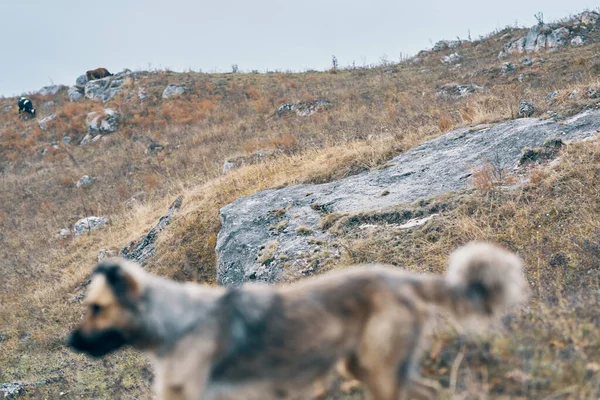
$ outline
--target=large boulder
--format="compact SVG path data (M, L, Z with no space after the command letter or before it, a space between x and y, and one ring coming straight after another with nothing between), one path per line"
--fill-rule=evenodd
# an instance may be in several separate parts
M46 96L51 95L55 95L62 89L66 88L66 86L62 85L49 85L51 86L46 86L41 88L38 92L39 95Z
M80 236L85 233L95 230L105 225L109 222L109 218L101 217L91 216L89 217L83 218L77 221L74 225L73 230L76 236Z
M92 112L87 115L88 130L90 134L94 136L100 134L106 134L115 132L118 130L120 121L120 114L112 109L108 108L100 112Z
M186 90L185 86L181 85L170 84L163 90L162 97L163 99L167 99L173 97L179 96L184 94Z
M531 118L519 119L491 126L458 129L419 146L390 160L386 167L365 172L329 183L312 185L306 184L267 190L238 199L220 210L221 226L216 247L218 258L217 281L223 285L237 285L254 280L269 282L284 281L302 276L320 249L334 252L336 248L326 247L333 240L332 233L323 227L324 218L332 212L350 213L383 209L470 188L472 171L491 159L502 169L515 168L522 156L522 149L542 146L549 138L559 138L564 141L579 140L595 136L600 129L600 111L587 111L559 123ZM415 216L409 216L406 221L398 221L399 226L407 223Z
M129 70L125 70L114 75L105 78L88 81L84 86L84 93L86 98L105 102L110 100L122 91L122 86L128 77L135 78L139 74Z
M530 53L545 50L556 50L568 43L568 39L570 35L570 30L565 27L557 27L554 25L536 25L530 29L525 37L522 37L515 41L507 44L501 52L499 58L509 54Z

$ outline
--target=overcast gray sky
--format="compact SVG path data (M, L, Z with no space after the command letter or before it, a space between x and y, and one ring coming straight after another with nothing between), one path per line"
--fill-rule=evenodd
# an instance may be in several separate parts
M466 38L470 29L473 38L508 25L534 25L534 13L543 12L546 20L561 18L584 9L597 7L597 1L579 0L506 0L498 1L464 0L449 1L439 0L396 1L390 0L258 0L251 1L129 0L0 0L0 95L8 96L35 90L52 83L71 84L86 70L102 66L114 73L123 69L169 68L178 72L186 69L226 72L236 63L242 71L325 69L330 66L332 55L336 55L342 67L354 61L357 65L376 63L384 53L389 60L397 60L401 53L411 55L441 39Z

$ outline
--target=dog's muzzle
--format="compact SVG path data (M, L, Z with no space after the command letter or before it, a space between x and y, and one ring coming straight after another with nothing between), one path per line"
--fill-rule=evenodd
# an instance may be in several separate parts
M127 343L125 336L119 330L113 329L107 329L102 331L85 334L78 329L72 333L68 340L68 345L76 351L85 353L94 357L101 357L118 349Z

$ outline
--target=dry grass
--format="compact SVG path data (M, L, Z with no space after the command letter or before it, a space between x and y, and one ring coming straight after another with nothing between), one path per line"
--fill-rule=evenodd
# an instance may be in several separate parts
M5 335L0 354L0 382L16 380L34 381L56 373L65 377L61 382L41 388L40 396L54 398L63 390L71 397L105 398L117 393L134 399L148 392L150 374L141 358L128 352L109 358L106 365L71 354L63 347L63 337L81 316L77 298L100 248L121 248L149 229L177 195L184 194L184 205L175 222L159 238L157 256L149 262L148 269L178 279L214 282L215 242L219 227L218 209L237 198L267 188L304 182L320 183L383 165L389 157L456 127L501 121L516 116L517 102L524 97L535 102L538 117L551 110L564 117L598 102L584 96L588 87L599 89L598 44L544 54L545 62L526 67L513 57L517 72L503 75L496 57L505 30L484 40L464 44L462 68L450 69L439 62L444 53L433 53L419 65L408 63L363 69L339 69L333 73L208 74L163 72L145 73L128 81L123 92L106 104L123 114L121 130L99 142L76 146L86 132L85 115L102 107L96 102L69 103L64 92L51 99L31 95L41 118L54 112L58 115L43 132L34 120L18 119L14 99L0 99L0 275L0 334ZM434 221L420 232L400 254L396 238L374 249L368 237L346 243L349 261L386 259L405 266L426 265L439 272L448 250L466 238L493 238L527 254L529 265L537 265L536 294L541 301L534 304L531 336L550 312L557 314L547 335L576 340L578 348L596 345L583 342L584 323L568 331L563 327L573 314L565 293L553 304L543 297L581 279L569 268L558 266L550 277L544 267L554 253L565 252L569 265L590 265L593 245L595 209L590 202L594 185L578 188L578 178L566 172L582 170L587 180L596 172L569 150L561 180L555 181L543 171L533 171L529 188L509 196L477 195L464 201L441 223ZM113 221L107 228L75 240L57 240L54 234L87 215L106 215ZM334 106L309 117L277 117L275 110L284 102L330 99ZM221 175L222 162L233 155L280 148L274 158ZM486 88L485 92L454 100L436 96L438 88L451 82L472 83ZM547 360L563 365L556 355L541 350L540 370L520 365L517 355L510 364L536 376L546 374ZM183 97L161 100L161 92L168 83L184 84L188 90ZM577 201L567 201L549 183L582 192ZM74 184L83 174L99 178L89 189L76 188ZM482 174L478 189L496 188L494 176ZM562 383L558 370L553 372L556 383L539 390L548 394ZM125 202L134 195L144 199L132 209L126 209ZM153 142L165 146L163 152L145 152ZM575 376L581 382L584 366L577 361ZM518 345L508 340L506 354L514 354ZM539 186L545 197L525 195ZM544 98L555 89L561 94L551 102ZM146 100L137 99L140 87L148 94ZM71 136L73 145L63 145L62 137ZM516 80L520 72L529 75L523 83ZM39 106L49 99L55 102L46 108ZM593 147L581 147L592 158ZM578 88L580 97L567 96ZM588 40L593 43L598 33L591 33ZM588 205L573 210L579 201ZM520 315L519 329L526 325Z
M447 196L439 199L377 212L351 215L330 215L329 230L336 235L346 251L341 261L330 260L327 268L338 268L349 263L379 261L418 271L442 273L447 255L453 248L472 240L485 240L497 242L519 253L526 261L526 275L534 293L530 306L504 320L500 334L491 333L480 339L467 342L466 357L459 370L458 398L465 392L485 398L548 398L591 399L600 396L600 375L597 364L600 347L600 321L597 305L600 298L600 276L598 251L600 247L600 190L600 143L571 144L561 155L561 162L556 167L533 170L530 175L536 179L516 190L503 192L502 198L488 196L488 185L483 185L472 194ZM441 331L434 335L434 346L425 361L424 372L449 386L452 364L460 349L455 334ZM439 217L416 229L408 230L398 228L400 220L440 212ZM359 229L362 224L377 225L373 230Z

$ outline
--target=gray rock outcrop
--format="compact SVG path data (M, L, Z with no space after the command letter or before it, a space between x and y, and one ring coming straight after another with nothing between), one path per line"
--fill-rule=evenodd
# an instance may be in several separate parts
M96 181L96 179L95 177L91 177L87 175L84 175L77 181L76 186L77 188L84 187L91 185L92 183Z
M484 89L480 86L472 84L458 84L456 85L449 85L443 86L438 90L437 95L450 98L458 98L466 96L472 93L478 92Z
M87 115L88 130L91 135L95 135L102 134L112 133L117 131L119 127L120 117L119 113L112 109L108 108L101 112L92 112Z
M518 112L519 116L528 117L532 116L534 114L535 110L535 106L531 102L524 100L520 100L518 108Z
M457 63L461 61L463 57L459 54L457 53L452 53L452 54L442 57L441 62L444 64L453 64Z
M146 235L142 236L139 240L131 242L128 246L124 248L119 252L119 256L129 259L134 260L139 263L144 263L147 259L155 254L157 234L164 229L170 223L175 212L180 209L184 198L180 196L169 207L167 215L160 218L158 222Z
M299 116L309 116L320 110L325 109L329 109L331 106L331 102L327 100L316 100L312 101L293 103L287 103L280 106L277 110L277 114L281 116L292 113L294 113Z
M75 223L73 229L75 236L79 236L83 234L99 228L103 226L109 222L109 218L103 217L89 216L91 217L86 217L79 220Z
M114 75L105 78L88 81L84 84L84 92L85 98L106 102L113 98L122 91L122 85L128 77L134 78L138 76L138 72L133 72L129 70L124 70Z
M48 128L48 123L55 119L58 116L54 113L38 121L38 124L41 130L46 131Z
M66 86L62 85L49 85L51 86L46 86L41 88L38 92L39 95L46 96L51 95L55 95L62 89L66 88Z
M314 185L307 184L268 190L238 199L220 210L222 227L218 237L216 249L218 256L217 278L219 283L225 285L236 285L253 280L271 282L282 281L302 274L309 264L310 255L333 238L329 232L321 228L322 219L329 212L352 212L376 210L456 191L470 187L472 170L490 159L503 168L513 168L518 164L524 148L534 148L542 145L548 138L558 138L564 141L579 140L594 136L600 131L600 110L583 112L559 123L531 118L519 119L491 126L458 129L419 146L390 160L388 167L366 172L329 183Z
M70 101L74 102L78 102L84 99L84 89L76 86L73 86L68 89L67 95Z
M75 86L84 87L88 81L86 73L82 75L80 75L76 80Z
M566 44L570 34L570 30L565 27L556 27L553 25L536 25L529 30L526 36L506 45L499 55L501 57L511 54L527 53L538 52L544 50L556 50Z
M163 99L167 99L172 97L179 96L184 94L186 90L185 86L181 85L170 84L163 90L162 97Z

